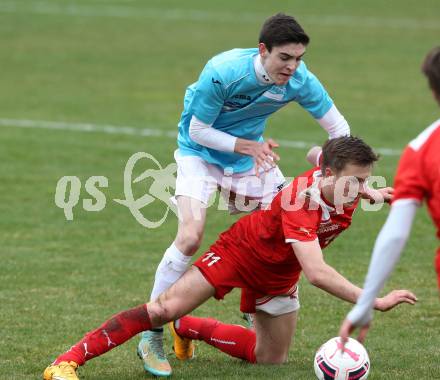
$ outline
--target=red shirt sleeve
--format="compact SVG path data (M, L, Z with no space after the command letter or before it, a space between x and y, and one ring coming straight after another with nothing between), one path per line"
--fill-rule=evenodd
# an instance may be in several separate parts
M308 210L308 202L306 202L304 206L296 211L282 210L281 214L282 226L286 242L299 241L304 241L304 242L316 240L318 238L317 233L320 217L320 211L316 210Z
M394 184L395 190L393 198L393 202L400 199L414 199L421 202L425 196L426 190L426 180L423 174L423 167L421 161L421 156L420 151L415 151L409 146L407 146L403 153L398 166Z

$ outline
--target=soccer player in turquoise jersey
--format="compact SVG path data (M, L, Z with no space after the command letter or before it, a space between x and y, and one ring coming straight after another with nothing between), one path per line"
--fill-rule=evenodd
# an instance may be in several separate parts
M184 99L184 108L179 124L178 147L174 155L178 166L175 196L179 218L177 235L165 253L157 269L151 300L155 299L181 277L186 270L191 257L199 247L203 236L208 200L218 187L226 189L231 213L245 211L243 207L237 206L237 201L246 198L261 206L268 204L286 181L276 164L280 157L273 150L279 145L271 139L264 141L263 137L268 117L290 102L295 102L309 112L328 133L330 139L351 134L349 126L316 76L310 72L302 59L310 39L293 17L279 13L266 20L260 33L258 48L244 49L234 49L220 54L209 60L196 82L188 87ZM158 376L167 376L171 374L171 368L163 352L162 341L162 328L143 333L137 350L146 370ZM182 359L193 356L193 347L190 345ZM294 119L287 128L299 128Z
M306 64L299 59L304 53L304 47L292 53L298 55L296 67L293 75L288 69L286 74L280 74L279 85L265 74L258 48L250 49L234 49L215 56L206 65L197 82L189 86L185 94L184 109L179 125L178 145L181 156L196 156L211 164L217 165L224 169L229 168L238 173L246 172L254 167L254 157L237 151L235 147L238 139L243 139L253 142L261 143L267 120L269 116L292 101L296 101L314 117L319 120L333 108L333 102L318 79L308 70ZM194 133L194 123L214 129L222 145L211 147L204 141L199 141ZM281 53L281 57L289 57L288 53ZM343 132L349 132L344 127Z

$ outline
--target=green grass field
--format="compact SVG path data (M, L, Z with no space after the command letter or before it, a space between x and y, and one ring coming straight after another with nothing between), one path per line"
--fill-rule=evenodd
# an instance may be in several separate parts
M361 2L245 1L118 1L90 0L0 1L0 305L0 379L38 379L48 363L111 314L148 300L157 263L176 232L176 218L172 213L159 229L147 229L138 224L127 208L112 200L124 197L123 180L124 165L133 153L144 151L156 157L163 166L172 162L176 142L172 137L181 112L184 88L195 80L206 61L216 53L236 47L255 47L260 26L267 16L282 11L295 15L312 39L305 59L310 69L318 75L350 123L353 132L377 148L398 150L440 115L419 68L424 54L438 42L440 9L437 1L378 1ZM411 288L421 300L416 307L402 306L386 314L377 314L366 345L372 362L371 379L440 379L440 308L432 260L437 243L427 212L421 209L404 257L386 288ZM171 357L175 379L314 379L312 356L321 343L336 335L341 321L351 306L301 281L301 307L297 332L286 365L275 367L251 366L228 357L203 344L198 345L196 360L182 364ZM356 284L362 285L376 235L387 215L386 208L379 212L358 212L352 227L325 252L327 261ZM135 354L136 338L110 353L87 364L79 373L83 379L147 379ZM311 118L295 104L272 116L265 136L283 140L322 143L327 136ZM66 221L63 211L54 204L56 182L65 175L77 176L82 184L80 201L73 211L74 221ZM241 323L238 292L234 292L223 302L210 301L195 312L199 315L216 317L227 322ZM83 186L91 175L107 176L110 186L102 190L108 202L101 212L85 212L81 201L89 196ZM309 167L304 158L306 150L284 146L279 149L283 173L292 177ZM235 219L213 207L210 211L202 251ZM383 155L375 173L392 180L398 158L397 154ZM160 218L164 206L158 200L142 209L146 218ZM120 129L103 129L103 125L134 127L131 135ZM93 124L94 131L78 131L78 123ZM154 136L140 136L144 127L156 131ZM140 196L147 189L135 189Z

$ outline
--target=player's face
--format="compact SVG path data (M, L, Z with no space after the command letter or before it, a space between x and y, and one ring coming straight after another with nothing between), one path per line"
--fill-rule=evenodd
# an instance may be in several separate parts
M259 43L259 50L262 63L267 73L275 83L277 85L282 85L286 84L294 73L301 61L302 57L305 53L305 46L300 43L290 43L279 46L274 46L270 52L269 52L264 43Z
M349 205L356 201L360 197L365 194L367 187L367 183L368 179L371 175L372 169L372 165L362 166L349 163L343 169L338 172L334 172L330 168L326 168L325 179L323 187L323 192L326 199L335 205Z

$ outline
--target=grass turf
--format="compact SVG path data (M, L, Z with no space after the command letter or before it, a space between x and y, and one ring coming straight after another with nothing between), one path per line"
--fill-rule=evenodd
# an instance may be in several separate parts
M0 118L123 125L173 132L181 111L184 88L195 80L206 60L218 52L235 47L255 47L261 21L278 10L296 15L312 39L305 61L321 79L348 120L354 132L376 147L399 149L439 115L418 67L426 51L439 42L438 6L435 1L371 1L367 3L314 1L309 3L280 1L264 2L230 1L219 3L190 0L183 3L176 1L53 1L0 1L0 60L3 75L0 80ZM13 127L15 122L0 127L0 239L1 243L0 298L1 303L0 378L35 380L52 359L111 314L147 300L156 266L175 234L176 218L171 215L160 229L141 228L127 209L112 200L123 197L123 169L133 152L148 151L164 165L171 163L176 141L165 137L149 137ZM436 240L425 210L420 211L404 256L386 289L410 287L421 299L417 307L400 307L386 314L377 315L366 345L372 362L371 379L440 379L439 307L432 261ZM301 281L302 306L296 335L286 365L275 367L250 366L199 343L196 360L184 364L172 359L174 378L312 379L312 356L321 343L337 334L339 324L350 306ZM388 211L373 213L357 212L352 228L324 252L328 262L355 283L362 284L374 240ZM101 174L109 179L109 188L103 189L108 203L103 211L95 213L82 211L82 199L89 197L82 186L80 202L73 210L74 220L69 223L54 202L55 184L64 175L77 175L83 186L88 177ZM82 379L146 379L135 353L136 338L80 370ZM322 143L326 135L304 111L293 104L270 118L266 137ZM237 291L221 303L211 301L197 310L197 315L210 315L227 322L240 323ZM213 208L209 212L202 252L235 218ZM281 168L289 177L307 169L303 149L280 148ZM375 172L392 180L398 156L383 156ZM147 217L160 217L164 207L157 200L143 210Z

